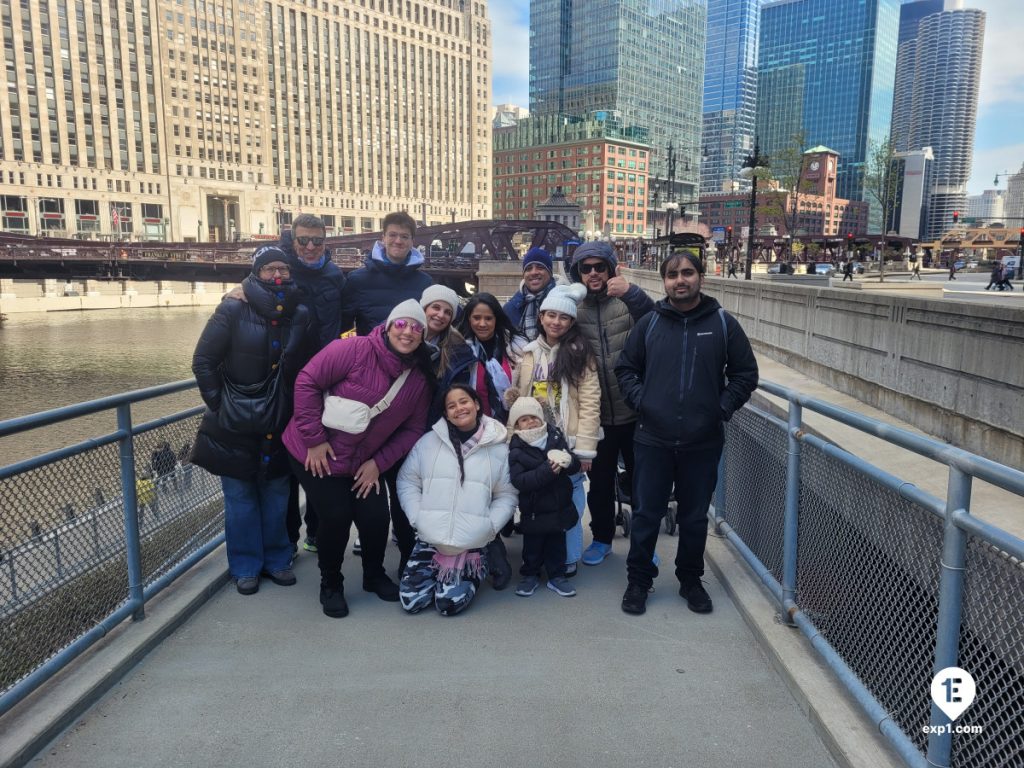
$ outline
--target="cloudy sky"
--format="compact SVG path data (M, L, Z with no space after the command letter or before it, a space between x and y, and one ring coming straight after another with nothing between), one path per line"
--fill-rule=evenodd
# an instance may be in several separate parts
M973 168L969 189L973 195L992 187L994 175L1008 170L1015 172L1024 165L1024 56L1019 54L1024 42L1024 2L1020 0L965 0L964 6L986 10L987 18ZM493 0L489 5L493 34L494 66L494 102L528 106L529 26L529 0ZM998 188L1005 189L1006 179L1001 177Z

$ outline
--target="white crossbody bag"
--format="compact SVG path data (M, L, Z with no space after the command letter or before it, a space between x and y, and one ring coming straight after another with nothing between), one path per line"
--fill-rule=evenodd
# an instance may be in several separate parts
M410 369L406 369L394 382L380 401L373 408L359 401L332 395L326 396L324 400L324 410L321 421L325 427L353 434L360 434L366 430L372 419L388 408L409 376Z

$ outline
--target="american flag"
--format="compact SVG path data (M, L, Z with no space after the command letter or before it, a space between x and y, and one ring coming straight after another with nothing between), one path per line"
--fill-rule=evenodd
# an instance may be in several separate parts
M120 214L119 209L115 206L111 206L111 213L113 229L118 230L120 225Z

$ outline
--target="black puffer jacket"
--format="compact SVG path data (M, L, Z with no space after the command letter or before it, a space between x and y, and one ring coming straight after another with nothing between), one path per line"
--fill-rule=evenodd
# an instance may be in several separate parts
M331 261L330 251L325 248L323 265L316 268L309 267L295 255L292 232L288 230L281 234L279 247L288 254L292 280L300 291L301 301L309 310L312 332L309 336L305 357L300 364L299 369L314 355L342 333L342 303L341 298L346 282L346 277L339 267Z
M634 442L644 445L676 449L700 449L720 447L725 439L723 425L748 399L758 383L758 365L749 342L740 324L712 298L701 293L698 306L687 312L678 311L666 300L661 301L632 330L615 367L621 393L626 402L639 416Z
M310 316L306 307L300 304L299 289L291 282L278 286L267 285L251 275L241 283L247 301L224 300L218 307L202 332L193 356L192 368L202 397L208 409L202 420L193 448L191 461L214 474L252 481L262 472L271 477L287 474L288 469L286 456L279 435L290 417L294 382L303 362L302 356L310 333ZM275 367L280 365L282 378L278 396L286 398L285 417L278 429L268 434L241 434L218 423L217 413L220 409L224 376L239 384L255 384L267 378Z
M431 276L422 270L423 257L416 248L411 251L405 264L394 264L387 259L379 241L364 262L364 266L352 272L348 277L342 300L343 315L342 330L347 330L354 324L358 336L365 336L375 327L385 321L393 308L405 300L412 299L419 300L424 290L433 283Z
M564 435L555 427L548 425L546 446L542 449L529 444L516 434L511 438L509 449L509 466L511 482L519 492L520 526L523 534L535 534L563 532L573 527L579 518L573 499L572 475L578 473L581 467L579 460L569 449ZM565 451L572 456L572 463L557 474L552 470L546 452L556 449Z

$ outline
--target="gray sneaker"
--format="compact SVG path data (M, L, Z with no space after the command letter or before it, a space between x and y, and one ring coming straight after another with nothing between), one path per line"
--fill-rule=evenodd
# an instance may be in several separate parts
M297 580L291 568L286 568L274 572L264 571L260 574L276 584L282 586L291 586L296 584Z
M246 595L252 595L259 591L259 577L245 577L236 579L236 588L239 594Z
M561 596L566 597L571 597L578 594L566 577L553 577L547 583L547 587Z
M522 579L515 589L515 594L521 596L532 596L535 592L539 585L539 579L535 576L527 576Z

